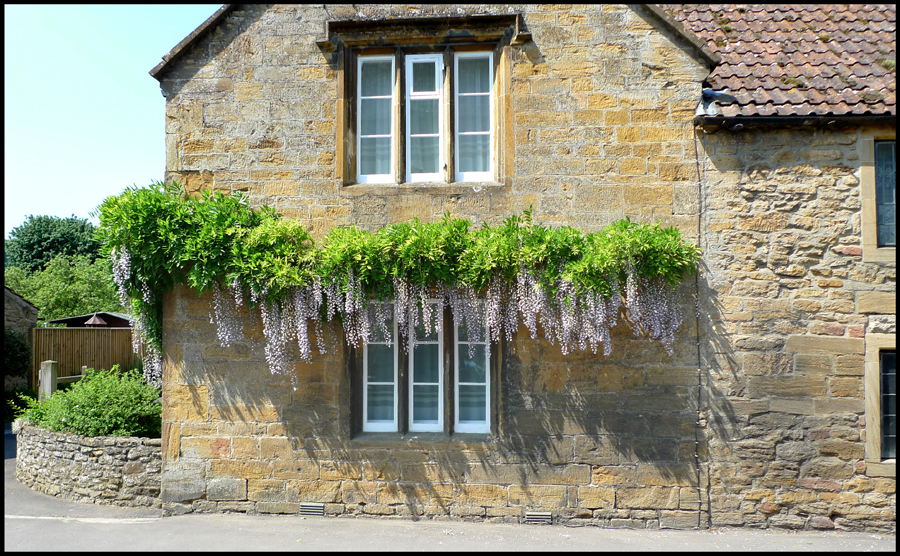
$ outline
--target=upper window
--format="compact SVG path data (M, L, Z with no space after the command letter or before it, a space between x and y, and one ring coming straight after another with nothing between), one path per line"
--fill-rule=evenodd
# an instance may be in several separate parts
M896 156L895 141L875 141L874 145L875 151L875 173L877 236L878 247L896 245L896 215L895 208L896 172Z
M493 51L415 54L398 50L392 55L367 55L363 52L357 56L356 119L356 182L363 183L474 181L494 180L494 91Z
M859 173L861 206L860 217L860 226L863 262L896 262L896 199L895 195L896 163L894 130L885 126L880 128L866 129L862 130L859 142L860 158L860 169Z

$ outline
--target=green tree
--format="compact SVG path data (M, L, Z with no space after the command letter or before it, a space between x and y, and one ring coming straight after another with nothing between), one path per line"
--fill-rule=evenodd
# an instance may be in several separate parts
M29 274L20 268L12 267L5 269L5 281L7 285L38 307L40 320L47 320L102 311L113 312L124 312L124 308L120 304L112 278L111 264L108 259L102 258L92 262L88 256L57 256L49 262L45 269Z
M91 263L100 257L100 242L94 235L94 226L86 219L74 216L63 218L52 216L37 216L29 215L24 223L11 231L9 240L5 241L6 257L6 266L11 267L19 267L30 273L45 269L51 260L60 255L72 257L85 255Z

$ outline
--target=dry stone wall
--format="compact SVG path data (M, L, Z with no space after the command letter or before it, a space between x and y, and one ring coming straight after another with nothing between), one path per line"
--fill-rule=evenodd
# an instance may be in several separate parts
M16 479L33 489L62 498L83 502L112 505L161 508L160 494L161 452L159 439L128 437L86 437L74 434L53 432L17 421L13 429L17 436Z

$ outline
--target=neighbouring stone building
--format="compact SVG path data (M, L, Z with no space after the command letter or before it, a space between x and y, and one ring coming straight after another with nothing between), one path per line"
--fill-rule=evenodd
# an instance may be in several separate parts
M166 178L198 190L238 191L308 225L317 238L336 226L353 224L370 229L414 217L427 221L450 215L494 224L533 205L537 222L593 231L624 216L676 226L702 249L702 272L680 286L686 316L672 354L622 325L613 330L612 355L568 354L522 328L512 341L493 346L485 390L489 399L485 428L468 433L453 424L453 363L445 364L443 430L411 433L404 422L380 433L366 430L363 355L348 347L294 366L294 378L270 374L262 351L250 340L221 349L209 317L211 299L179 286L164 299L163 456L161 495L167 513L198 511L400 516L518 521L543 519L608 527L673 528L736 526L895 531L894 374L896 279L894 226L895 6L730 5L225 5L151 70L166 98ZM432 120L415 111L430 103Z
M4 287L5 301L5 316L4 327L8 329L13 329L26 335L26 337L30 337L30 330L36 326L39 311L37 307L8 287Z

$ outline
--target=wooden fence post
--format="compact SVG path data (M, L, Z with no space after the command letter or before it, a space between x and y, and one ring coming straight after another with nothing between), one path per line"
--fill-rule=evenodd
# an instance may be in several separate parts
M41 362L41 366L39 380L39 400L42 401L49 398L56 390L57 385L58 365L56 361L49 360Z

